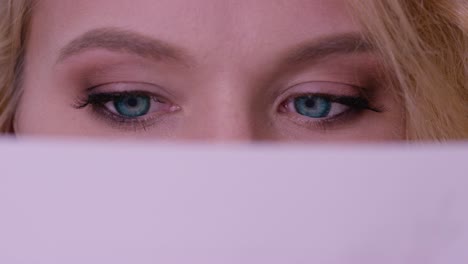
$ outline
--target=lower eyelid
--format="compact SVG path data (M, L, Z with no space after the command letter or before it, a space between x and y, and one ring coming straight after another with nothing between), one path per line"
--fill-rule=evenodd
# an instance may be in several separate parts
M282 114L284 118L286 118L290 121L301 127L308 129L323 131L340 127L350 123L351 122L355 121L356 118L358 118L361 111L354 109L349 109L349 110L330 118L326 118L316 119L310 118L294 113L287 112Z
M101 106L93 105L90 110L95 118L106 123L111 127L122 130L128 130L134 132L140 130L147 130L147 128L151 127L157 124L160 120L162 115L154 115L135 118L127 118L117 114L113 113L109 110L105 109Z

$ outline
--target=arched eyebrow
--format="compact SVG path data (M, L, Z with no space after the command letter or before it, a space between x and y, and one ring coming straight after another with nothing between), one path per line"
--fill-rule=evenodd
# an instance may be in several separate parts
M59 55L57 62L59 63L75 55L94 49L103 49L115 52L121 52L133 54L144 58L148 58L156 60L171 60L187 66L193 64L193 59L180 48L162 41L132 31L115 28L99 28L88 31L70 42L61 49ZM304 63L313 64L319 60L334 55L369 52L373 51L374 47L359 33L345 33L324 37L301 44L290 50L283 58L279 60L281 65L292 65Z
M81 35L64 46L60 51L57 62L59 63L71 57L90 50L97 49L103 49L115 52L122 52L136 55L145 58L150 58L156 60L170 60L178 62L185 65L189 64L191 60L188 55L184 53L181 49L157 39L152 38L133 31L125 30L114 28L97 28L89 31Z
M339 34L325 37L302 44L288 52L283 61L287 65L291 65L303 63L307 63L312 64L327 57L335 55L344 55L358 53L366 53L373 52L375 49L373 45L367 41L367 39L360 33L347 33L343 34Z

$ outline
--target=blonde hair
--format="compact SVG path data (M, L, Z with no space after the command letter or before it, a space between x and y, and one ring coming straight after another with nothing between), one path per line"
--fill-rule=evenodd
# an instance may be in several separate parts
M468 72L467 55L468 8L465 0L350 0L354 13L367 32L367 36L379 51L389 70L393 86L398 87L398 98L404 101L406 117L407 139L414 140L443 140L468 138L468 95L467 80ZM3 0L0 4L0 133L13 132L13 126L15 111L21 95L21 73L24 56L25 46L32 6L32 0Z
M465 0L377 0L368 1L355 0L352 4L361 23L368 32L371 40L379 50L389 69L393 71L394 86L398 86L400 92L399 97L404 101L406 117L407 139L435 140L462 139L468 138L468 66L467 62L468 50L467 28L468 24L468 6Z
M13 131L13 123L16 107L20 99L21 91L21 75L23 67L26 38L31 12L32 4L32 0L3 0L0 4L0 133L8 133Z

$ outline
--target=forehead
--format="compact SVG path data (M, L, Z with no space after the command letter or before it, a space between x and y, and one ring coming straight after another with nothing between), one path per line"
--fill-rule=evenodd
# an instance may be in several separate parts
M202 48L208 42L215 42L221 46L232 45L236 47L249 46L254 42L271 45L288 42L294 42L304 38L330 34L357 31L356 26L348 12L346 0L247 0L243 1L233 0L39 0L39 4L33 17L33 32L40 34L42 40L47 39L57 42L64 41L94 28L101 27L116 27L135 30L148 35L171 42L188 43L194 48Z

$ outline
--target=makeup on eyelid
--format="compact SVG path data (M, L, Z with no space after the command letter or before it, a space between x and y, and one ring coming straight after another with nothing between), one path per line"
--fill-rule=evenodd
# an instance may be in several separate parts
M180 84L174 85L181 77L173 73L169 76L159 72L173 72L166 70L168 66L160 67L155 63L141 58L107 52L100 53L100 60L96 64L89 60L83 60L91 54L87 53L72 57L68 62L70 71L81 80L85 90L81 89L82 94L73 105L79 110L90 105L93 115L99 115L107 121L118 123L120 127L125 125L147 129L157 122L157 118L175 112L184 107L175 105L155 108L154 112L143 112L139 115L131 116L124 116L116 110L116 101L125 100L122 96L145 95L154 99L148 103L152 104L171 101L180 102L178 95L187 93L180 88L189 86ZM306 125L314 123L316 127L318 123L330 124L334 121L339 121L337 117L346 114L356 114L360 111L368 110L376 112L380 111L370 102L374 99L372 95L375 89L357 85L364 85L369 86L374 78L375 64L368 58L357 57L353 55L342 58L334 58L322 62L319 67L310 67L305 64L298 68L292 67L284 75L288 82L278 82L284 84L296 80L334 80L332 81L309 81L280 88L277 86L269 88L277 90L272 108L278 109L278 113L295 112L293 108L287 106L286 102L294 97L316 95L329 103L332 117L315 118L292 116L292 120L300 121ZM162 81L164 79L165 85L154 84ZM196 87L189 87L193 90L199 89ZM315 120L300 120L305 119L317 119Z
M283 102L280 106L279 111L297 124L312 128L327 129L352 121L364 111L379 113L385 111L383 107L375 105L372 88L360 87L347 84L332 82L306 82L291 87L284 91L279 100Z
M295 114L291 120L303 125L322 128L327 127L335 123L344 122L346 118L350 119L350 114L357 114L362 111L366 110L380 113L380 110L372 106L368 99L362 94L364 90L350 85L330 82L309 82L294 86L286 90L282 96L290 96L288 97L280 97L281 102L273 107L278 109L278 114ZM169 114L178 111L181 107L171 103L159 95L140 89L145 88L151 88L155 85L136 83L118 83L116 84L108 84L90 89L87 98L82 99L78 99L74 106L78 109L82 109L90 106L93 114L108 121L132 129L137 129L139 127L145 130L154 124L160 116ZM308 116L297 109L294 99L307 97L308 102L315 102L318 100L328 107L322 114L324 116ZM312 105L306 105L309 110L315 106L315 103ZM137 105L139 102L145 102L149 105ZM124 110L120 111L122 103L125 102ZM332 117L327 115L332 112ZM301 114L303 117L296 116Z
M166 64L162 65L150 60L139 57L107 51L97 50L91 50L81 54L76 55L57 65L57 78L63 83L67 83L67 86L77 87L78 92L111 83L143 83L152 84L158 86L158 92L164 93L163 95L168 96L178 91L173 89L164 89L167 87L179 84L177 81L181 74L180 67Z

